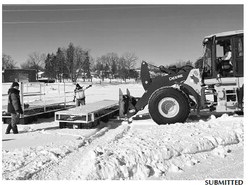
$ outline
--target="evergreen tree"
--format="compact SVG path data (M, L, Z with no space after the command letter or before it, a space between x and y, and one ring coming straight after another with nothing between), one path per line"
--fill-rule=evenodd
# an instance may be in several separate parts
M55 68L56 66L55 61L54 63L55 59L54 61L55 57L54 54L48 54L45 60L45 76L47 76L49 78L54 78L52 79L56 78Z
M114 77L117 72L117 65L115 60L114 60L111 67L111 72L113 76Z
M66 51L66 63L67 69L70 75L72 82L75 82L74 75L75 77L74 62L74 57L75 59L74 54L75 48L73 44L71 43L70 43Z
M63 49L59 48L58 49L56 53L56 60L57 70L56 68L57 72L58 78L60 82L61 82L63 78L63 82L64 80L65 73L67 73L66 63L65 54L62 50Z
M90 60L89 51L86 51L85 54L85 59L83 63L83 69L84 75L84 79L85 81L85 77L90 78L91 78L90 69ZM85 75L86 73L86 77Z

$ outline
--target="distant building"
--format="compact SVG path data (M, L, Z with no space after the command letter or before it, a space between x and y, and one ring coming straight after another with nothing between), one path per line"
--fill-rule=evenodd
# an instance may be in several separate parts
M2 73L2 82L14 82L12 81L21 82L36 82L36 70L34 69L5 69Z
M44 74L46 73L42 71L40 71L37 73L38 79L40 78L44 78L46 76Z

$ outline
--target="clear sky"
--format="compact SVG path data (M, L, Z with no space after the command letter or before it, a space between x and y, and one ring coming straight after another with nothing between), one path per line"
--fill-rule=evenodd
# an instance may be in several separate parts
M80 46L84 49L90 49L90 53L95 59L100 56L109 52L116 52L119 56L125 52L133 52L139 57L139 61L144 60L157 65L163 65L172 64L182 60L191 60L193 62L203 54L202 45L203 37L215 33L243 29L243 5L170 5L166 4L156 5L64 5L12 5L3 4L2 9L2 52L9 55L19 64L25 62L29 54L33 52L46 53L55 53L58 47L67 47L71 41L76 46Z

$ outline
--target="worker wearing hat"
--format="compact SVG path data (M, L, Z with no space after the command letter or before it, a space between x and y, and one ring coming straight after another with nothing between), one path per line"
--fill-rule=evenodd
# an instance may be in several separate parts
M8 91L8 110L7 110L11 115L11 121L8 126L6 130L6 134L9 134L12 128L14 134L17 134L18 132L17 124L19 124L20 116L23 112L21 105L20 98L19 83L17 82L13 82L10 89Z
M76 106L85 105L85 90L93 86L91 85L90 85L86 87L81 87L77 82L76 87L74 91L74 97L73 101L74 103L76 98Z

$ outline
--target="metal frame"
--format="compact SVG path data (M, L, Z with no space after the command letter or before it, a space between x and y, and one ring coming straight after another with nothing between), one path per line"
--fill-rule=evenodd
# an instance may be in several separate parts
M41 98L41 97L46 95L46 93L42 93L42 89L41 85L45 83L35 82L31 84L38 84L40 85L39 89L41 90L39 91L27 93L29 92L25 92L24 94L24 83L22 82L20 82L20 100L22 107L24 111L24 114L21 115L20 122L21 124L25 124L26 120L30 121L30 119L30 118L40 116L48 113L52 113L58 111L70 108L75 107L75 105L71 105L67 103L72 103L72 101L66 101L66 94L71 93L73 93L73 91L69 92L66 92L65 89L65 82L64 85L64 101L60 102L46 104L45 100L42 105L34 106L36 107L26 108L25 110L24 105L24 97L31 96L40 96L40 100ZM4 122L8 122L8 119L11 119L11 116L7 115L2 115L2 119ZM2 94L2 96L8 96L8 94ZM43 109L43 111L40 111L40 109ZM30 114L28 114L30 112L34 112ZM29 119L25 119L25 118L29 118Z
M82 124L86 124L93 123L107 116L108 118L112 116L110 115L113 114L119 111L119 103L118 101L110 100L104 100L98 102L92 103L82 106L62 111L59 111L55 113L55 121L61 123L66 123L73 124L77 123Z

